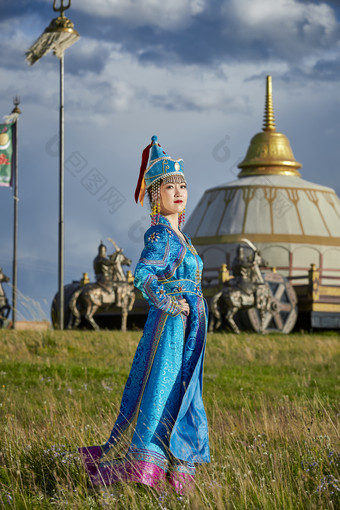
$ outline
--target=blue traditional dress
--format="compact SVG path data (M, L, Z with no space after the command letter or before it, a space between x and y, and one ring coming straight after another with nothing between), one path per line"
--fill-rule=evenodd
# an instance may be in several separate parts
M135 481L159 488L168 480L180 494L193 483L196 463L210 462L207 420L202 399L202 386L203 364L206 340L208 311L201 289L202 262L188 236L184 234L186 243L175 232L166 218L160 216L159 224L151 227L145 234L145 246L135 270L135 286L140 290L150 305L148 316L132 365L122 398L119 416L105 445L79 449L93 485L109 485L118 481ZM182 313L177 300L185 297L191 313L187 316Z

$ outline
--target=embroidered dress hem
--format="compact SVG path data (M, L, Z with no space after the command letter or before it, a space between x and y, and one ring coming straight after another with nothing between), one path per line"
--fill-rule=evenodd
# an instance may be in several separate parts
M193 490L195 478L193 474L190 474L186 468L180 465L174 467L173 471L167 472L158 465L152 462L134 459L125 459L111 463L99 463L102 456L102 450L101 446L93 446L78 449L91 482L93 486L108 486L117 483L140 483L151 487L159 491L163 490L167 482L172 486L177 493L181 495ZM166 465L166 458L157 460Z

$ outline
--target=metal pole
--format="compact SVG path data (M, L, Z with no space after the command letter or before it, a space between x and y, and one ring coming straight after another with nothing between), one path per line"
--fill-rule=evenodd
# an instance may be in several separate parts
M15 164L14 187L14 196L13 194L14 202L14 218L13 225L14 223L13 234L13 253L12 290L12 317L13 329L16 329L16 319L17 297L17 247L18 225L18 156L18 123L19 115L15 121L14 128ZM21 114L21 111L18 105L20 104L20 99L17 95L13 100L14 108L11 113Z
M60 141L59 190L59 266L59 321L59 329L64 330L64 54L61 55L60 62Z

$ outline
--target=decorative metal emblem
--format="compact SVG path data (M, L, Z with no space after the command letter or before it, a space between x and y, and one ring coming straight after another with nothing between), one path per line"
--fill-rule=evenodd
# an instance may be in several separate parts
M56 12L60 12L62 18L63 16L64 18L64 11L70 8L71 6L71 0L68 0L68 5L66 6L64 6L64 1L62 0L60 0L60 6L61 7L57 8L57 0L54 0L53 5L53 10Z

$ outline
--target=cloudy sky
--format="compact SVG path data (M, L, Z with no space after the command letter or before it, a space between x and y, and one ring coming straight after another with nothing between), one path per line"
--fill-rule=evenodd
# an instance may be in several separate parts
M139 170L141 153L153 134L157 134L161 144L172 157L184 159L189 189L188 216L206 189L235 179L237 164L244 157L251 137L262 129L266 74L273 76L273 95L277 130L288 136L296 159L303 164L301 172L304 179L332 187L340 194L339 164L340 96L340 1L263 0L74 0L67 14L82 37L65 54L65 284L80 278L85 270L93 280L92 262L101 239L113 238L136 264L143 245L143 232L149 226L148 209L134 203L133 196ZM0 115L7 115L13 107L12 98L18 94L21 99L19 162L19 196L18 282L20 309L25 318L49 318L50 303L58 287L58 178L59 61L50 53L30 68L23 55L55 16L51 0L0 0ZM12 269L13 194L11 189L0 188L0 264L10 277Z

